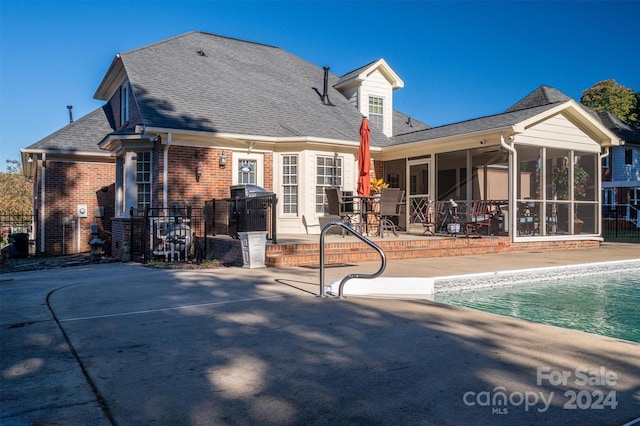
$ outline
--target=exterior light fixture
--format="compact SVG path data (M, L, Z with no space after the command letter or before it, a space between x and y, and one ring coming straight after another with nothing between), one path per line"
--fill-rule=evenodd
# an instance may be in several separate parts
M219 166L223 168L226 166L227 162L227 157L224 151L222 151L219 161Z
M197 163L196 170L196 181L199 182L202 174L202 161L198 161Z
M33 154L29 154L29 156L27 162L29 163L33 163L34 159L33 161Z

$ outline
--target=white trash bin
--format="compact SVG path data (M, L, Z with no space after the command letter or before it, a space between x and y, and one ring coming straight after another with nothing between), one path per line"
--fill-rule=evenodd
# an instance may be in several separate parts
M243 267L248 268L256 268L265 267L266 249L266 231L255 231L251 232L237 232L241 243L243 260Z

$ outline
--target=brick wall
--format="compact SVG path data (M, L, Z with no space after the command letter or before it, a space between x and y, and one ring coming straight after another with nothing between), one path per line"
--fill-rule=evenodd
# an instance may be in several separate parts
M168 159L168 203L187 201L192 207L202 207L206 201L213 199L228 198L230 194L229 189L232 184L232 174L233 152L217 148L199 148L174 146L169 146ZM154 170L158 170L154 175L154 198L156 207L161 207L162 199L163 157L162 151L164 147L160 146L154 158ZM265 153L264 158L264 186L267 191L273 191L273 157L272 153ZM224 168L219 165L221 155L224 150L227 160L227 164ZM196 173L198 162L201 162L202 173L198 180Z
M124 258L125 250L125 246L128 246L131 234L131 221L127 218L112 218L112 241L111 245L112 257L119 260L130 260Z
M87 252L91 250L88 243L91 239L90 224L98 224L100 238L109 238L111 231L111 219L114 209L115 168L113 163L81 162L76 163L47 160L46 164L45 181L45 246L44 253L41 252L40 239L40 218L38 214L36 240L36 254L55 255L69 254L78 252L78 225L77 204L87 204L88 217L80 219L80 252ZM37 192L37 199L41 199L40 173L38 173ZM102 217L95 217L95 209L100 206L104 209ZM67 225L63 225L63 217L69 218L74 215ZM40 204L37 200L36 209L40 209Z

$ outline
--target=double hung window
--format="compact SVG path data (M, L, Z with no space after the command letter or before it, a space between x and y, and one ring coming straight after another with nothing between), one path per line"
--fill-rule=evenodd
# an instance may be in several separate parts
M369 99L369 123L374 127L381 131L384 131L384 118L383 99L382 97L370 96Z
M282 158L282 171L283 193L283 214L296 214L298 205L298 178L297 174L298 170L298 159L297 155L284 155Z
M342 159L336 156L319 156L315 159L317 160L316 173L316 213L321 214L327 213L325 211L326 201L325 188L334 187L341 187L342 183L342 175L343 171L342 164Z
M146 151L136 153L136 177L137 199L137 209L145 209L151 206L151 152Z

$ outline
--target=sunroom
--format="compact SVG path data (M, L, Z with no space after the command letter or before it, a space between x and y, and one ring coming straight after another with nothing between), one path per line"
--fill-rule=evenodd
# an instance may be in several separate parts
M384 178L392 185L402 188L406 195L405 215L401 218L401 224L409 233L422 232L427 221L439 232L470 233L479 230L478 234L509 236L512 242L600 238L601 158L608 155L608 147L621 143L618 138L573 100L518 109L513 108L502 114L430 129L415 134L397 137L393 146L383 149L381 155L384 162ZM452 222L463 222L457 227L445 226Z

